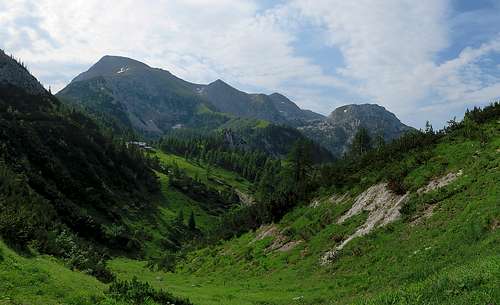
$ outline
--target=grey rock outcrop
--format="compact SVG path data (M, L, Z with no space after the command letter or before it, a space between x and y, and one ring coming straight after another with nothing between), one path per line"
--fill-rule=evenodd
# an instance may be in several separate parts
M385 141L390 141L413 129L413 128L405 125L392 113L387 110L383 107L375 104L354 104L343 106L336 109L324 120L319 120L305 126L299 127L302 133L314 140L332 152L335 156L341 156L348 151L354 137L358 130L361 128L367 129L373 141L378 135L383 136Z

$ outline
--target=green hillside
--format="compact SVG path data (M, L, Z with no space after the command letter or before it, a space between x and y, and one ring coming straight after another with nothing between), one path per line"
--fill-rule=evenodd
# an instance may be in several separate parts
M172 231L172 224L175 222L181 211L186 217L193 213L198 229L205 233L209 231L218 223L219 215L203 203L191 198L188 194L194 190L187 190L179 189L169 184L169 175L161 172L156 172L160 183L161 192L155 200L155 205L158 211L149 218L145 218L143 215L130 219L130 224L138 230L145 230L148 235L152 236L151 242L146 242L146 247L145 251L146 255L154 257L160 255L165 250L161 243L165 236L165 232ZM216 167L193 162L182 157L156 150L150 157L157 158L162 166L176 166L190 177L200 180L202 184L211 189L223 192L225 190L234 188L249 194L250 182L235 173Z
M140 279L150 282L157 287L166 288L181 296L188 296L197 304L494 304L500 300L500 236L499 231L500 199L500 122L494 120L469 133L467 125L447 133L428 149L411 150L394 165L410 167L403 180L406 189L410 191L409 199L403 206L401 219L376 229L366 236L353 239L335 257L332 262L322 265L321 261L326 252L338 245L368 219L369 211L361 212L339 225L338 219L348 211L356 199L367 187L380 181L382 174L374 172L363 177L362 183L335 193L324 190L313 202L313 206L305 204L296 208L280 221L226 242L190 253L177 267L176 273L156 273L145 270L142 262L116 258L109 265L119 278L130 278L140 273ZM416 191L443 177L456 177L447 184L424 193Z
M154 156L158 157L163 164L170 165L175 164L185 171L189 176L198 177L203 183L215 188L220 189L226 187L230 187L241 190L246 192L249 191L250 186L250 182L245 179L234 172L229 171L219 167L212 166L191 160L188 160L183 157L177 155L165 153L160 150L154 152ZM207 170L209 171L209 175L207 177Z
M106 266L108 259L118 255L149 260L151 267L163 266L183 248L203 237L221 213L238 202L234 196L226 196L237 176L213 167L213 173L230 182L215 187L191 177L190 173L202 170L193 165L184 170L189 163L176 164L172 176L164 162L147 155L144 151L124 143L103 131L100 123L81 112L67 107L43 88L24 66L0 51L0 65L2 69L0 93L0 235L2 242L1 260L7 264L0 271L5 271L3 284L0 288L0 296L6 295L6 302L44 304L59 297L61 302L74 303L85 296L103 294L96 288L79 289L73 282L78 282L78 277L85 274L110 285L109 292L117 295L110 298L123 301L121 296L147 288L147 284L118 282ZM172 301L176 298L152 289L148 297L157 302ZM243 191L250 183L240 177L237 184ZM213 175L208 172L205 179L217 182ZM45 281L48 286L56 285L51 289L45 289ZM22 286L15 286L20 278ZM98 301L86 300L91 305ZM36 297L46 295L46 299ZM76 301L70 301L72 295ZM182 158L162 156L166 158Z
M23 257L8 248L2 243L0 243L0 304L4 305L11 304L78 304L79 302L88 301L92 295L102 294L106 286L90 275L74 271L64 267L63 263L50 256Z

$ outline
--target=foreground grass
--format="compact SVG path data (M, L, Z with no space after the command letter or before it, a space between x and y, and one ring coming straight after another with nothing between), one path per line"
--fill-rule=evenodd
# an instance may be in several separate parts
M44 305L69 304L87 304L92 296L104 293L105 286L95 278L80 272L72 271L65 267L60 261L48 256L39 256L28 258L20 256L8 248L0 241L0 304L4 305L19 304Z

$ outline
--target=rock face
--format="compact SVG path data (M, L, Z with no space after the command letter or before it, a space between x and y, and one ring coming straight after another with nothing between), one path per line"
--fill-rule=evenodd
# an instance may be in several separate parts
M459 177L463 175L463 171L461 170L457 172L456 173L452 172L449 173L444 176L431 180L427 185L417 190L417 193L427 193L436 189L446 186L455 180Z
M340 107L334 110L326 120L320 120L299 128L305 135L319 143L332 152L335 156L340 156L348 151L350 145L357 131L361 128L366 128L373 140L378 135L384 136L385 141L389 141L399 137L406 132L414 129L405 125L392 113L388 111L383 107L375 104L364 104L358 105L354 104Z
M22 88L28 93L34 95L44 94L47 93L46 91L36 78L31 75L27 70L27 69L17 63L14 59L7 55L0 49L0 84L9 84L17 87Z
M284 230L280 231L279 230L276 224L271 224L269 225L265 225L260 227L257 231L257 236L248 244L251 244L269 237L273 239L273 241L270 245L266 247L265 251L270 252L274 251L287 252L293 249L304 242L303 240L292 240L283 233Z

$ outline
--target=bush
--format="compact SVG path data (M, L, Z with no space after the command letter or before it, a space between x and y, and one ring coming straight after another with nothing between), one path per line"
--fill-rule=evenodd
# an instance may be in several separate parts
M387 186L392 193L399 195L404 195L407 191L407 190L402 180L403 179L394 178L390 178L388 182Z
M189 300L178 298L167 292L162 290L156 290L148 283L138 281L135 276L131 281L115 281L111 284L107 293L110 297L119 301L122 301L136 305L150 304L151 301L161 305L169 305L173 304L180 305L193 305Z
M407 175L408 171L408 170L405 166L401 165L395 165L389 170L388 177L388 182L387 186L392 193L399 195L403 195L407 192L407 188L404 183L404 180Z
M114 279L114 275L106 268L106 260L108 259L108 255L101 250L93 247L66 230L62 230L60 233L52 232L51 236L55 239L51 241L51 253L63 258L69 265L73 269L79 270L94 276L105 283L110 282Z
M158 270L162 270L168 272L175 272L175 268L177 264L177 256L175 253L167 252L158 258L153 258L148 260L147 267L150 269L154 271Z

